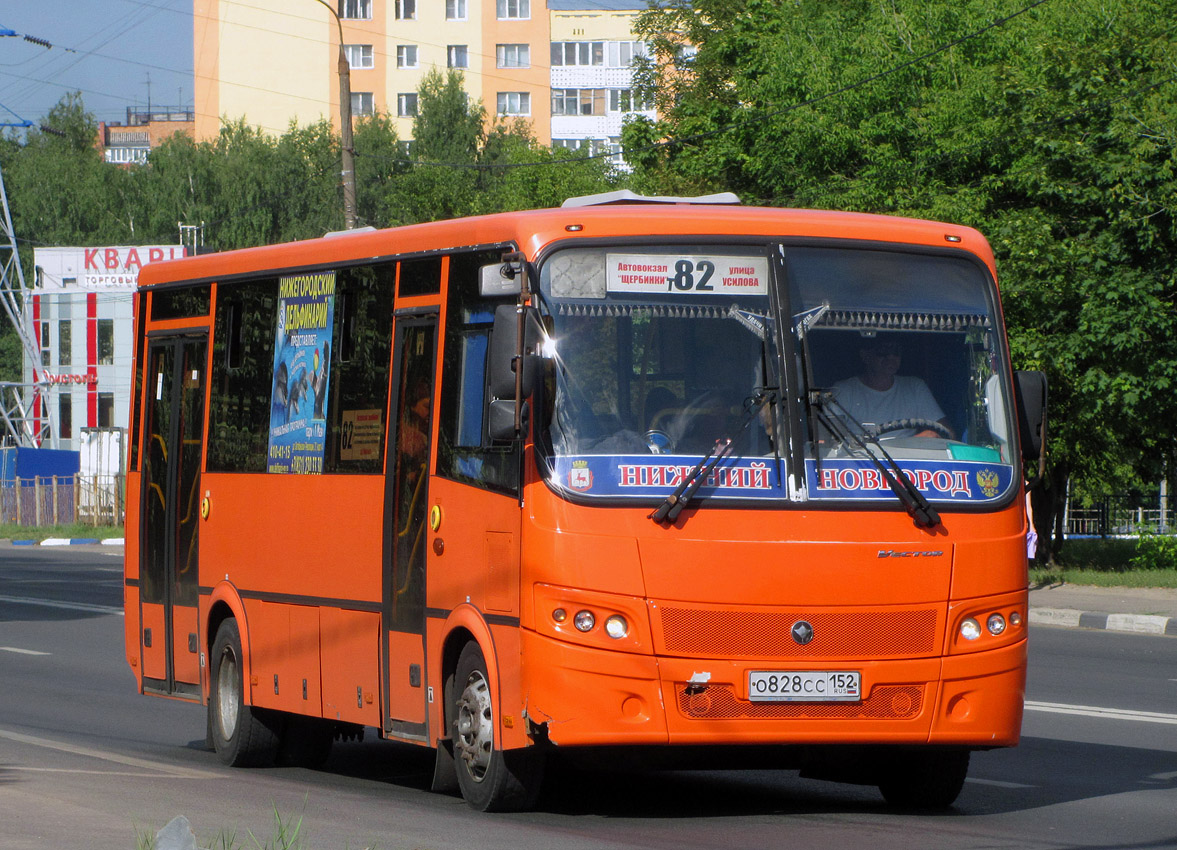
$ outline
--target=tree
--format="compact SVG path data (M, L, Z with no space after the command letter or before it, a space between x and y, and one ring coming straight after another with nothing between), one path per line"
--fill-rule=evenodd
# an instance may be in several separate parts
M489 122L481 103L467 101L460 72L450 70L444 77L436 69L427 74L418 91L418 113L414 121L411 167L389 181L385 204L393 224L557 205L571 195L605 191L617 183L611 162L590 158L585 153L559 152L538 144L528 122L522 120Z
M134 238L136 223L123 206L128 188L128 172L107 166L95 145L97 125L92 115L85 112L80 94L74 93L65 96L50 112L43 123L46 130L30 129L24 145L5 162L5 181L9 196L14 228L22 240L34 244L117 244Z
M1173 454L1177 401L1170 389L1177 378L1177 285L1171 261L1176 246L1174 156L1177 121L1171 70L1177 54L1169 29L1177 8L1175 0L1077 0L1023 9L1004 0L894 0L885 4L804 0L784 5L758 0L672 0L640 15L637 30L657 51L640 76L647 91L658 96L661 121L630 123L622 138L638 184L649 191L733 191L761 203L860 210L951 220L978 227L989 236L997 256L1014 359L1019 367L1046 369L1051 382L1051 477L1035 508L1040 532L1047 531L1066 491L1147 490L1165 474L1164 459Z

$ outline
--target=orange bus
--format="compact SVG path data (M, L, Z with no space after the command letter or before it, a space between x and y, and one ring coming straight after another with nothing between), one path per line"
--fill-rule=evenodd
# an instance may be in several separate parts
M207 704L209 741L226 764L322 763L335 739L374 728L379 736L436 750L435 789L457 791L479 811L533 806L547 766L579 757L639 755L646 765L769 765L875 786L895 805L950 806L963 786L971 751L1016 744L1022 718L1027 642L1026 474L1040 456L1045 428L1045 379L1011 371L990 247L969 227L884 216L743 207L732 196L659 200L621 194L569 200L563 207L344 234L150 265L140 275L127 490L125 589L127 657L142 693Z

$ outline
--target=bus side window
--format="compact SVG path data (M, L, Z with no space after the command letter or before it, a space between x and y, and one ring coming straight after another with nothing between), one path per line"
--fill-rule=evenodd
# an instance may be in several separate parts
M395 263L390 262L341 270L338 274L334 316L333 345L327 414L328 430L324 471L330 473L377 473L382 472L388 402L388 382L390 363Z
M230 284L218 284L218 297L214 324L213 357L210 390L207 465L209 471L242 472L264 472L266 468L274 370L275 323L278 300L278 281L275 277Z
M514 444L492 445L486 434L485 416L487 395L486 361L495 307L503 301L479 296L479 270L480 266L501 261L503 249L451 254L447 292L448 299L440 410L437 474L457 481L507 493L518 492L518 447Z

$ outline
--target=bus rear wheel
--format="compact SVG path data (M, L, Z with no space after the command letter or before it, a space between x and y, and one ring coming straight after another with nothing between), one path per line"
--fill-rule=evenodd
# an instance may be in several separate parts
M954 803L962 789L969 767L970 751L966 749L945 748L904 751L896 754L892 763L884 767L878 787L889 805L907 809L946 809Z
M222 762L232 766L263 766L273 764L277 755L280 741L281 718L278 713L245 705L244 700L242 653L239 629L234 619L226 619L219 627L213 644L209 706L209 726L214 749Z
M478 644L471 642L463 648L456 666L451 710L454 764L462 797L476 810L491 812L518 811L532 808L538 796L543 776L543 759L532 750L504 750L496 746L494 733L497 723L494 713L495 700L490 687L486 663Z

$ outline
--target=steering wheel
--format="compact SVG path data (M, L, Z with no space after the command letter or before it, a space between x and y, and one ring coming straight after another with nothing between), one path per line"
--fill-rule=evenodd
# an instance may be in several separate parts
M917 432L928 430L932 430L945 439L952 439L953 435L949 429L939 421L922 418L905 418L892 420L878 426L875 430L876 436L881 436L886 433L893 431L911 429Z
M645 432L645 440L649 449L652 454L669 454L673 452L675 444L673 440L666 431L659 429L651 429Z

